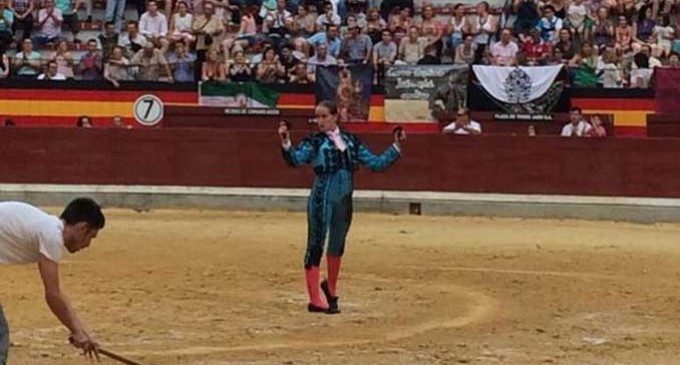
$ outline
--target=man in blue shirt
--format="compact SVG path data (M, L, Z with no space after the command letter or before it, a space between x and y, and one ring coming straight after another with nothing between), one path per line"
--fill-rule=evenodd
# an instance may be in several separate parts
M194 82L194 71L193 67L196 59L194 55L187 52L187 48L185 42L180 41L175 44L175 52L168 55L167 60L173 72L173 76L176 82Z
M335 25L328 25L326 32L320 32L307 39L307 42L315 48L318 44L324 44L324 43L328 45L328 53L335 58L339 56L341 49L342 45L342 41L339 36L339 28Z

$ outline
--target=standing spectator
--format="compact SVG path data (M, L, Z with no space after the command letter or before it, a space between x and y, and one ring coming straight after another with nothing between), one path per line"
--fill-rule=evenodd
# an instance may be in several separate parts
M381 18L379 12L377 8L372 8L368 10L367 17L367 23L366 27L367 29L367 33L371 39L374 44L380 42L382 35L382 31L387 29L387 24L384 19Z
M95 39L90 39L87 44L87 52L82 56L79 64L80 70L81 75L83 80L100 80L102 73L102 55L98 53L97 48L97 43Z
M72 55L69 51L67 42L64 40L60 40L57 45L57 49L49 58L50 61L55 61L58 67L58 73L62 74L68 79L74 79L74 73L73 69L74 63L74 59Z
M547 42L554 44L558 42L558 35L563 27L563 20L555 16L555 9L552 5L548 5L543 8L543 16L536 27L540 30L542 39Z
M478 135L482 133L481 125L477 122L470 119L469 113L469 109L460 109L457 114L456 120L443 128L443 133L452 133L458 135Z
M447 32L449 36L448 48L453 52L463 43L465 34L469 33L471 27L468 19L465 15L465 7L459 3L453 7L453 15L449 22Z
M63 23L66 24L71 31L73 35L73 42L75 42L77 38L77 34L79 33L79 27L77 15L77 9L79 9L81 5L80 0L55 0L55 5L57 9L61 12L63 19Z
M195 79L197 80L202 78L202 64L206 59L206 52L212 47L215 42L214 39L220 36L224 30L219 18L214 16L214 5L208 1L203 4L203 14L197 16L192 26L193 34L197 37L196 46L197 59L195 69Z
M489 7L488 2L484 1L477 6L477 19L472 28L472 32L475 36L474 40L477 45L476 52L476 62L481 60L485 51L493 41L493 35L497 32L498 23L497 18L488 13Z
M169 31L171 35L171 41L176 42L183 41L187 45L191 45L196 38L192 33L193 14L188 13L188 5L184 0L177 2L177 12L172 16Z
M473 36L469 35L465 37L465 41L456 48L454 62L457 64L465 64L472 65L475 59L476 49L477 45L474 41Z
M418 28L415 26L411 26L408 33L408 37L402 39L398 48L400 64L404 64L415 65L425 56L425 41L420 36Z
M38 13L40 32L38 36L34 37L33 42L38 48L48 43L54 43L60 39L61 33L61 25L63 21L63 17L61 11L56 8L53 0L45 0L45 8L41 9Z
M599 48L603 46L614 44L615 40L614 33L614 28L609 19L609 13L607 7L600 7L597 11L592 30L592 37L594 46Z
M124 56L125 52L123 47L117 45L113 50L110 58L107 62L104 68L104 79L112 83L115 88L120 88L120 81L130 81L129 64L128 59Z
M343 40L341 56L345 61L346 63L355 64L369 64L371 59L372 51L372 43L370 39L367 35L361 33L358 25L354 23L349 30L349 34L347 38Z
M377 43L373 49L373 64L376 71L376 76L379 84L382 84L384 77L386 67L393 65L396 59L397 53L397 46L392 40L392 36L389 30L383 30L382 35L382 40L378 43Z
M338 26L334 25L330 25L325 32L320 32L311 37L307 39L307 43L315 47L319 44L326 44L328 48L328 52L335 58L339 57L342 46L342 42L339 36L339 30Z
M128 57L134 55L142 49L147 42L146 38L139 33L138 23L134 21L129 21L126 25L127 33L120 37L118 44L125 50L125 55Z
M530 37L526 37L522 46L522 51L526 57L528 65L546 65L551 53L551 45L542 39L539 30L534 28L529 31Z
M245 57L243 51L237 51L234 55L233 62L230 62L228 72L231 81L236 82L246 82L251 81L252 77L252 70L250 66L249 66Z
M38 74L41 67L41 57L40 53L33 50L33 44L31 39L23 39L22 46L22 51L16 54L13 64L15 69L17 70L17 76L28 78L35 78Z
M316 46L316 54L308 60L308 73L311 80L316 81L316 68L319 66L325 67L326 66L333 66L338 64L337 60L332 56L328 54L329 47L326 43L322 43Z
M161 49L162 53L166 52L169 46L167 37L168 33L168 22L165 16L158 11L158 3L154 0L149 0L147 4L147 11L141 17L139 22L140 34L146 37L147 41L152 43L156 47Z
M40 74L37 78L38 80L57 81L66 81L66 76L58 72L58 66L56 61L49 61L48 63L46 72Z
M512 32L508 27L501 32L501 40L493 44L491 48L491 53L493 57L493 64L500 66L513 66L517 64L517 53L519 49L516 43L512 41Z
M620 16L618 25L615 30L616 40L616 50L622 53L626 53L632 50L633 30L625 16Z
M126 5L126 0L106 0L105 21L108 22L113 22L115 25L115 29L116 33L122 33L122 24L124 17L124 13Z
M194 82L194 68L196 57L188 52L186 44L182 41L175 42L175 49L173 53L169 54L168 59L167 59L173 72L173 77L176 82Z
M6 7L6 3L4 0L0 2L0 45L4 48L8 46L11 42L13 35L12 31L14 20L14 14L11 10Z
M9 9L14 13L14 21L12 25L15 35L17 30L17 26L21 23L22 35L22 41L25 39L30 38L33 29L34 21L33 13L35 9L35 5L34 0L9 0Z
M592 127L588 122L584 120L581 109L577 107L573 107L570 111L570 115L569 116L570 122L563 127L561 134L562 137L584 137L588 134Z
M163 55L162 51L154 47L153 43L149 42L144 45L143 49L136 54L130 61L131 65L139 66L139 71L136 78L141 81L159 81L161 66L168 77L170 82L175 82L166 59Z
M98 35L99 42L100 42L103 54L103 60L106 61L110 58L113 48L119 44L119 35L115 29L115 24L112 22L105 22L105 29L103 33Z
M0 79L5 79L9 76L10 70L10 65L9 58L6 53L6 49L4 46L0 45Z
M256 79L260 82L265 84L269 84L274 83L281 77L285 75L285 71L279 60L273 48L266 48L263 53L262 57L262 61L257 65L256 74Z
M225 64L219 60L219 53L217 49L211 48L206 55L206 60L202 66L202 81L221 81L226 80L226 71Z

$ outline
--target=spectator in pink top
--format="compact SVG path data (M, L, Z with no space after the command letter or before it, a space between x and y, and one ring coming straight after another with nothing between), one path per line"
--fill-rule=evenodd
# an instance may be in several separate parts
M33 42L37 48L48 43L55 43L61 38L61 25L63 21L63 17L61 11L55 7L55 4L53 0L45 0L45 7L38 12L38 17L40 32L38 36L34 37Z
M519 49L516 43L511 40L512 35L512 31L509 29L503 29L501 36L501 40L492 45L491 49L491 53L493 57L493 64L500 66L512 66L516 65L517 61L516 56Z

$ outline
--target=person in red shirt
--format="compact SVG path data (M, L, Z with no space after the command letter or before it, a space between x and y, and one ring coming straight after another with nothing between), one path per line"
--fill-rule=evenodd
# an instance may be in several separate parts
M529 37L524 38L522 47L522 51L526 56L528 64L533 65L542 65L546 63L551 53L551 48L550 43L544 41L541 37L540 30L534 28L529 31Z

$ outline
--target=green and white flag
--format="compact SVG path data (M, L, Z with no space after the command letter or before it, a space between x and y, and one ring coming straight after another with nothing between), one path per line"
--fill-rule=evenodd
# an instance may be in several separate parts
M272 108L276 107L278 99L278 91L258 83L254 82L242 82L244 83L218 81L199 82L199 105L204 106L211 106L233 108Z

